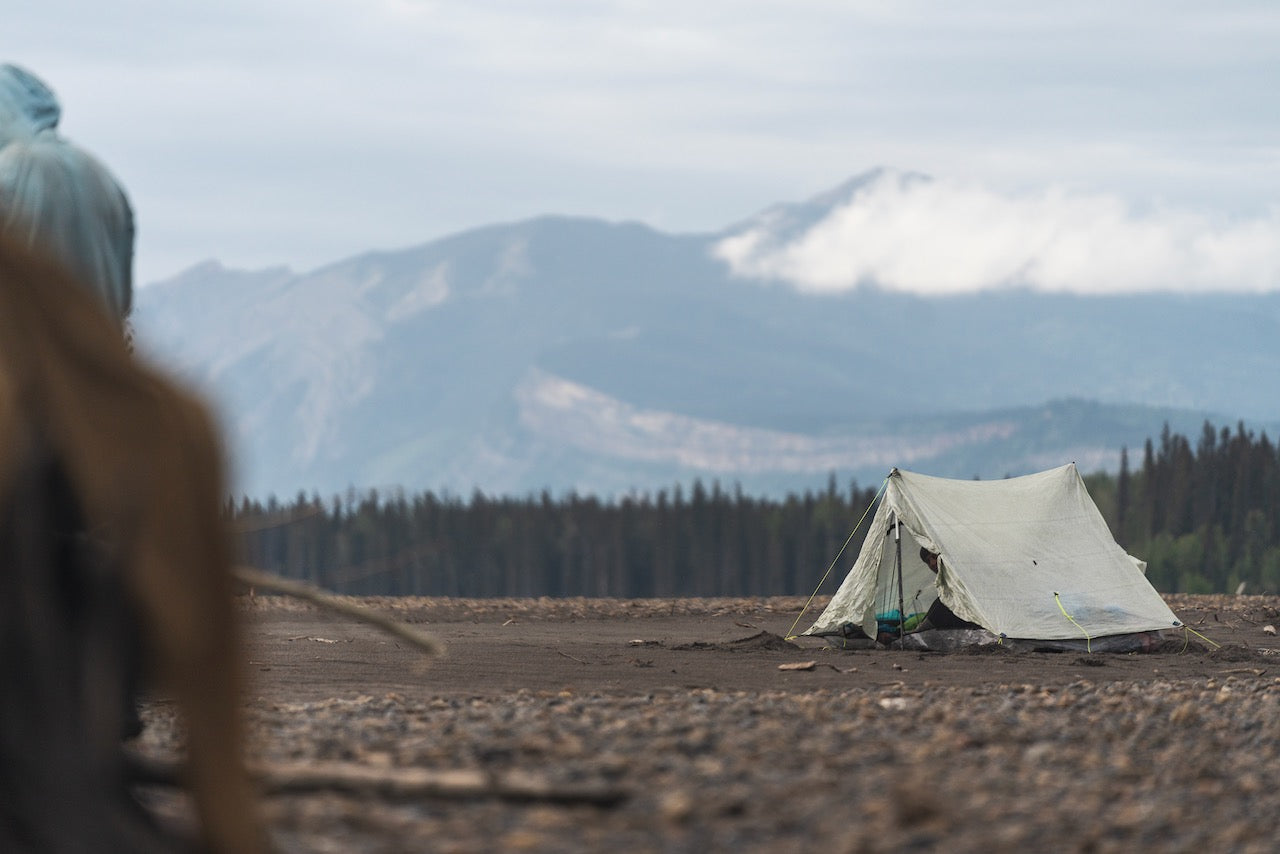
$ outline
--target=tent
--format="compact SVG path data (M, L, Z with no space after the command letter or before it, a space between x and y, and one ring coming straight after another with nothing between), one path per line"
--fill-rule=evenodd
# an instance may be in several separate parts
M994 481L955 480L892 469L858 559L824 611L803 635L871 639L887 626L905 626L908 633L938 598L958 617L982 627L991 639L1080 641L1088 645L1097 639L1176 628L1183 626L1144 576L1145 565L1118 546L1073 463L1046 472ZM939 555L937 575L921 560L920 547Z

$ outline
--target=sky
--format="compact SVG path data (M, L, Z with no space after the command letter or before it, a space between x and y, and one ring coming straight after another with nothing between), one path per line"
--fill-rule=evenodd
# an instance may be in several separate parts
M840 290L873 279L906 291L947 292L1020 283L1051 290L1280 290L1280 6L1272 2L916 2L912 0L787 0L439 2L404 0L221 0L212 2L44 0L8 13L0 58L34 71L56 91L63 105L62 133L106 162L130 193L138 223L135 278L143 286L210 259L244 270L283 265L303 272L368 250L404 248L478 226L554 213L637 221L671 232L717 232L776 203L805 200L876 166L933 176L926 188L892 177L785 246L747 238L720 250L741 275L785 277L804 290Z

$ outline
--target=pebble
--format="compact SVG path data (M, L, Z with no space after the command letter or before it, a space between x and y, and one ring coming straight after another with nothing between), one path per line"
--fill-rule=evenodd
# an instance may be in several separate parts
M999 667L983 685L877 684L890 671L868 652L845 687L806 688L802 674L778 674L777 689L743 691L665 689L634 695L603 690L523 691L491 696L351 696L306 703L245 702L253 756L266 763L344 758L383 767L520 771L566 786L597 782L625 788L630 797L616 808L489 800L398 803L329 794L278 796L267 804L272 831L281 852L341 851L363 854L397 851L702 852L859 851L1221 850L1269 851L1274 843L1273 815L1280 815L1280 679L1257 656L1243 667L1224 657L1215 677L1115 679L1125 659L1108 657L1104 681L1083 678L1041 686L1025 674L1002 685ZM153 701L142 708L146 728L138 748L161 757L178 755L184 738L172 705ZM742 600L666 600L634 604L633 613L712 613ZM448 605L537 620L540 613L499 601ZM582 600L547 603L547 612L593 614L605 606ZM1277 600L1245 597L1258 614Z
M327 800L318 795L277 798L272 824L284 851L337 850L364 852L418 848L584 852L602 850L771 852L835 846L845 839L853 804L865 823L857 851L907 851L943 832L951 850L1053 849L1085 828L1107 844L1141 843L1146 850L1266 849L1272 830L1250 816L1280 814L1280 689L1274 678L1243 675L1228 684L1211 680L1078 683L1058 693L1023 684L977 688L852 688L844 691L670 692L643 703L598 692L548 698L529 692L454 705L439 698L418 702L399 697L363 697L304 704L249 705L255 755L264 760L345 758L378 766L523 770L557 783L606 782L628 788L630 799L615 810L491 801L426 803L393 809L307 807ZM144 747L158 753L175 747L181 739L170 707L148 708ZM869 702L877 711L869 718L858 713Z

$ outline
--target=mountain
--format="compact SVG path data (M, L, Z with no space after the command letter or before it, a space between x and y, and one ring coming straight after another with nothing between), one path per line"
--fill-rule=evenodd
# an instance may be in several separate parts
M1123 444L1135 452L1167 422L1174 430L1198 436L1203 420L1265 428L1276 419L1280 374L1280 295L1147 295L1092 297L1013 290L933 298L863 287L840 295L802 294L783 283L737 279L714 253L716 245L749 229L781 245L868 186L870 174L804 203L775 206L718 234L670 235L640 224L557 217L480 228L404 250L371 252L303 274L288 270L232 271L211 262L139 291L134 323L142 352L208 391L222 413L236 462L238 489L255 496L391 487L521 494L547 489L611 494L712 478L770 494L822 485L830 471L873 485L894 465L941 475L999 477L1075 461L1085 470L1116 467Z

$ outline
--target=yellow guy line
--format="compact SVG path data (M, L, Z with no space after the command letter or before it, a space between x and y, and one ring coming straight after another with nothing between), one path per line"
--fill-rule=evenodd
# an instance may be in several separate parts
M1054 598L1064 616L1082 632L1086 638L1086 648L1087 652L1091 653L1091 638L1087 631L1066 611L1060 599L1058 592L1054 592Z
M1221 645L1193 629L1184 623L1183 627L1185 631L1195 635L1217 649L1221 648ZM1184 651L1185 651L1187 644L1184 642ZM1186 637L1184 632L1184 638Z
M797 636L793 634L794 630L832 571L859 528L886 488L889 478L886 476L879 489L866 510L853 529L824 574L790 628L785 640L794 640Z

